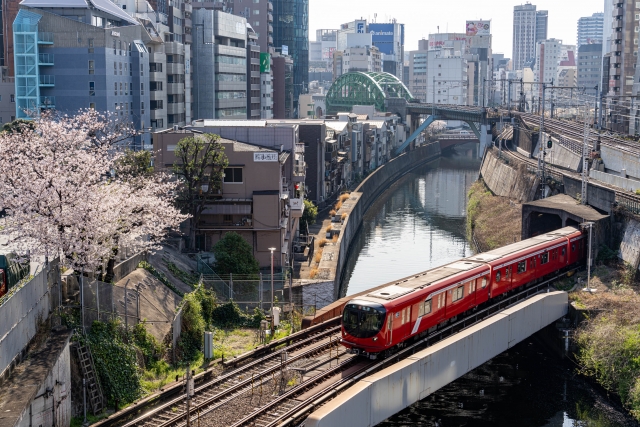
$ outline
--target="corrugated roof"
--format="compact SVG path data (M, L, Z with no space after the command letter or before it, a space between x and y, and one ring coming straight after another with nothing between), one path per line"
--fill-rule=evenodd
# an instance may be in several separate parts
M348 123L349 122L343 121L326 121L325 123L326 127L331 129L337 132L343 132Z
M139 25L139 22L119 7L109 0L90 0L94 7L104 12L109 13L120 18L120 19L128 22L134 25ZM50 3L56 4L55 0ZM56 5L52 7L57 7Z

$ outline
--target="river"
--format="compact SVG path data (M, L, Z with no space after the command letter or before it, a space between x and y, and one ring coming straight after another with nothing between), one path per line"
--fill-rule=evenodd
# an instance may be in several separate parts
M514 426L541 427L595 427L638 426L615 402L610 402L601 390L575 374L575 366L546 351L538 340L531 338L502 354L449 385L384 422L380 426L481 427L510 427ZM353 243L346 266L345 279L337 293L342 297L471 255L472 249L465 236L467 190L478 177L480 162L475 144L457 147L454 152L445 153L441 158L411 172L395 183L373 204L364 217L362 226Z

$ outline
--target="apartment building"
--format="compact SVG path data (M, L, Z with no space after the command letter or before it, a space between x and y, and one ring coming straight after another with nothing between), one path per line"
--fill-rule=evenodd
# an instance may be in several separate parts
M603 40L604 13L595 13L588 17L580 17L577 24L577 49L579 50L581 46L591 44L602 44Z
M293 239L298 231L299 221L304 209L303 194L296 186L300 187L300 181L294 181L294 152L224 139L219 140L229 161L229 167L225 169L221 193L208 202L196 230L196 245L199 250L207 251L229 231L233 231L241 235L253 248L253 254L262 268L270 266L271 254L269 248L274 247L278 249L274 254L274 266L279 267L289 265L293 251ZM169 170L176 161L175 148L181 139L200 134L194 130L186 130L178 131L169 130L157 133L153 136L156 168Z
M408 76L406 84L414 97L422 102L427 102L427 67L428 45L428 40L422 38L419 42L418 50L409 52Z
M469 82L468 75L468 62L462 52L464 52L464 42L447 42L444 46L437 50L432 50L428 51L427 62L427 102L432 102L440 104L444 104L467 105L468 99Z
M50 108L64 113L75 114L81 109L91 108L111 114L121 120L132 123L136 129L142 131L150 125L149 70L149 52L142 41L143 30L139 22L107 0L94 0L91 7L87 4L73 3L44 7L41 1L27 0L22 2L13 24L14 56L15 70L16 118L28 118ZM150 136L144 133L131 142L135 148L149 148Z
M513 35L512 66L513 70L522 70L526 63L530 63L535 58L536 50L536 43L547 39L548 15L548 11L537 11L536 6L528 2L523 5L518 5L514 6L513 22Z

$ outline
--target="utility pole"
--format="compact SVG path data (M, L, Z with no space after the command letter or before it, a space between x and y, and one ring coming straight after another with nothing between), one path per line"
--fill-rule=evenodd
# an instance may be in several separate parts
M542 82L542 112L540 120L540 125L538 143L539 147L538 162L538 172L540 180L541 198L544 199L545 197L545 174L544 167L545 169L544 148L544 120L545 94L546 84Z
M587 205L588 181L589 177L588 172L588 158L590 154L589 151L588 139L589 133L589 128L587 122L587 109L585 104L584 123L584 130L583 153L582 182L581 197L581 205Z

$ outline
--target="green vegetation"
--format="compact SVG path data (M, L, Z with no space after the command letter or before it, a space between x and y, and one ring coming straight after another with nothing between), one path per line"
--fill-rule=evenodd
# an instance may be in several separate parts
M184 293L177 288L163 273L155 269L151 264L146 261L142 261L138 264L138 268L143 268L153 275L155 277L174 292L181 297L184 297Z
M606 389L619 395L623 404L636 419L640 420L640 327L638 323L630 324L628 317L620 311L604 313L589 322L577 332L576 340L580 348L577 359L581 366L582 373L593 377Z
M36 127L35 122L32 120L21 119L17 119L11 122L3 124L1 131L6 132L11 134L18 133L22 134L24 128L28 131L33 131Z
M259 266L258 262L253 255L253 248L244 238L237 233L233 232L228 232L213 246L212 250L216 259L215 269L218 274L228 274L257 275L259 272Z
M142 396L142 388L140 382L140 368L137 362L137 347L128 340L126 332L119 321L104 323L95 321L86 339L90 347L97 372L105 396L110 407L115 405L116 400L120 404L132 402Z
M318 208L310 200L306 199L302 202L304 203L304 211L302 216L300 220L300 230L306 233L309 226L315 224L318 213Z
M151 165L152 156L152 152L144 150L137 151L126 149L123 157L118 160L115 166L115 171L117 175L126 180L130 180L140 177L148 177L154 174L154 169Z
M468 193L467 214L467 234L469 241L474 239L480 246L479 250L486 251L500 247L520 240L521 230L521 206L506 198L495 196L488 190L483 181L479 180L472 185Z
M168 262L167 267L172 274L184 283L191 287L194 290L199 281L199 277L194 274L188 273L180 269L172 262Z
M265 318L263 313L259 309L255 308L253 315L250 315L243 312L235 302L231 301L230 302L217 306L212 312L212 326L220 328L248 327L253 328L258 328L261 320Z

